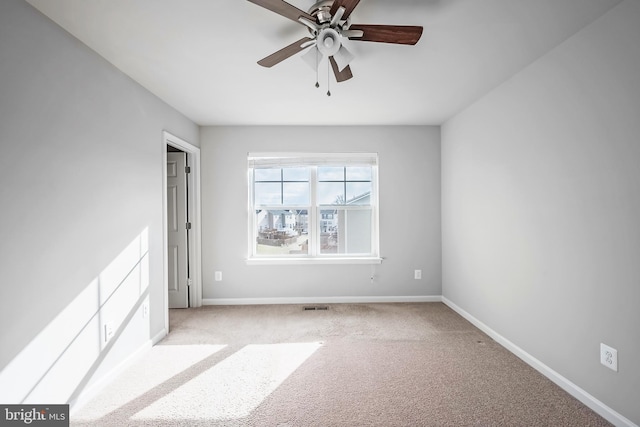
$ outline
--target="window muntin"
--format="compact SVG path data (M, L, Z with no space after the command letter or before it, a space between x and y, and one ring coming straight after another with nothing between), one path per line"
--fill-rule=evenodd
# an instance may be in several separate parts
M317 175L318 183L318 204L324 205L365 204L369 204L370 200L363 196L371 195L372 187L372 177L371 166L364 167L362 166L356 167L350 166L340 167L330 166L328 167L318 167Z
M272 206L279 205L308 206L310 198L309 175L309 168L294 167L296 168L254 168L254 192L255 198L254 202L256 206Z
M377 201L377 154L313 155L261 156L249 154L250 211L254 213L250 216L249 258L253 259L266 258L378 258Z

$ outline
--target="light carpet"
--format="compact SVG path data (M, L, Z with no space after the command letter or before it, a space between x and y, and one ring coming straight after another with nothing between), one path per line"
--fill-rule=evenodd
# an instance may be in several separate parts
M510 426L605 426L609 423L502 347L442 303L405 303L399 304L330 304L327 311L305 311L302 305L288 305L209 307L170 311L171 332L161 343L150 350L95 398L72 416L70 425L79 426Z

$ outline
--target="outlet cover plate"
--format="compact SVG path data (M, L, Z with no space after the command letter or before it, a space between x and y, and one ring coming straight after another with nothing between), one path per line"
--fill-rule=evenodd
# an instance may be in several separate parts
M114 335L113 324L110 322L105 322L104 325L104 343L108 343L113 336Z
M600 363L614 371L618 372L618 363L617 350L601 342L600 349Z

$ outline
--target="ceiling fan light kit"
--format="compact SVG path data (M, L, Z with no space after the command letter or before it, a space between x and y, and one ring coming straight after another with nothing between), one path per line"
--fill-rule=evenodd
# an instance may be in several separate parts
M271 67L304 50L310 50L301 57L307 64L318 72L319 65L324 58L328 58L328 63L333 71L337 82L341 82L351 79L353 75L350 68L350 64L355 57L344 45L344 40L363 41L411 45L415 45L421 37L423 28L419 26L377 25L351 25L351 14L361 0L323 0L316 3L306 12L282 0L247 0L253 3L303 25L308 29L310 36L301 39L257 62L260 66ZM317 81L315 87L320 87ZM328 90L327 95L332 95Z

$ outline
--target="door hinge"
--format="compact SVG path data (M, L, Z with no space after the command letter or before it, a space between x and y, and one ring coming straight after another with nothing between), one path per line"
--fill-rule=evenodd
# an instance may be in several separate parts
M193 283L192 284L192 279L187 279L187 287L191 287Z
M190 230L192 226L190 222L187 222L186 225L186 229L189 230Z
M185 173L188 174L192 171L191 170L190 166L185 166Z

